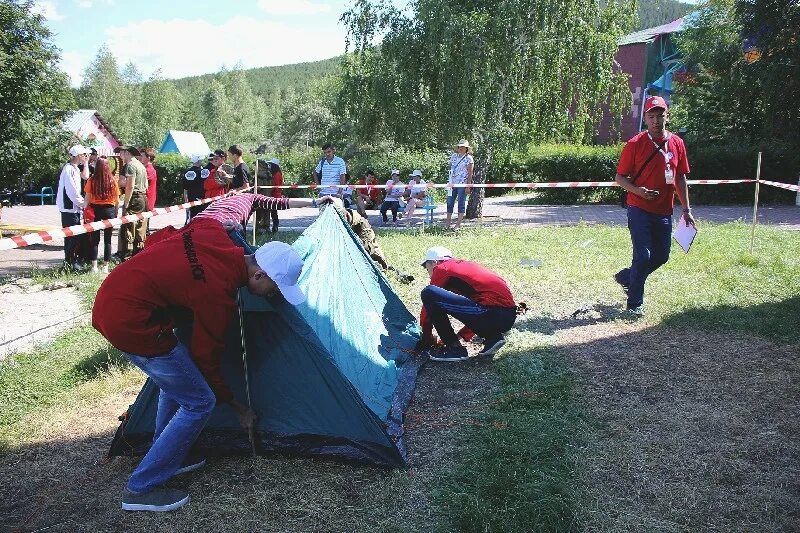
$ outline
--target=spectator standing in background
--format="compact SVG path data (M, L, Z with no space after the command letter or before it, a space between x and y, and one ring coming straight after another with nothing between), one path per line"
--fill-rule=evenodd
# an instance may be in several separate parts
M147 211L152 211L155 207L157 196L157 188L158 180L157 173L153 165L156 155L154 148L150 147L146 147L144 148L140 148L140 155L137 159L144 165L146 172L148 185L147 186Z
M122 215L138 214L147 211L147 173L144 166L137 158L141 155L137 147L125 145L116 148L124 165L122 175L126 177L125 197L122 207ZM121 262L142 250L146 236L146 228L143 220L123 224L120 228L120 234L118 250L118 257Z
M62 168L59 179L56 197L56 203L61 215L61 221L62 227L74 226L81 223L81 212L86 204L81 192L82 188L82 174L78 167L82 164L87 168L89 150L80 145L74 145L69 150L70 159ZM78 243L78 236L66 236L64 242L65 266L76 270L80 268L76 255Z
M227 187L219 182L216 175L220 166L226 162L227 156L226 152L218 149L209 154L209 162L205 168L209 171L208 179L204 180L204 185L205 191L204 198L211 198L225 194L227 191Z
M84 186L85 198L86 203L91 207L94 214L95 220L105 220L115 218L119 203L119 188L110 170L107 160L99 159L91 176ZM100 230L88 234L90 241L89 257L92 263L92 272L98 272L98 248L100 240ZM111 257L111 244L113 228L106 228L102 231L104 244L102 272L108 273L108 263Z
M283 185L283 177L280 162L277 158L273 158L267 163L269 166L269 170L272 177L272 183L271 196L275 198L282 198L283 196L282 189L278 188L278 187ZM268 218L266 219L267 229L273 233L277 233L279 223L278 210L274 208L268 210L265 214ZM272 224L270 229L270 218Z
M192 166L183 174L183 191L184 203L203 199L205 194L204 182L209 177L209 172L202 164L203 156L200 154L191 155ZM187 222L196 215L203 211L208 204L190 207L187 213L188 217Z
M466 196L471 193L471 186L473 182L474 160L473 156L470 154L471 148L467 140L461 140L456 147L456 151L451 156L448 182L447 209L445 228L449 230L452 215L456 201L458 201L458 211L455 229L459 229L466 211ZM459 184L466 184L466 187L452 187Z
M157 194L157 188L158 180L157 173L154 167L153 163L156 154L154 148L150 147L139 148L141 154L137 159L144 165L146 172L148 185L147 186L147 211L152 211L155 206ZM148 230L150 219L144 220L145 232Z
M250 186L249 182L251 177L249 168L242 158L243 150L241 146L237 144L229 147L228 152L231 162L234 167L234 172L230 188L233 191L238 191L246 189Z
M344 160L340 157L335 155L335 149L329 142L322 146L323 157L312 172L313 179L316 184L320 185L319 196L330 195L342 198L341 189L336 185L344 185L346 182L346 177L347 169Z

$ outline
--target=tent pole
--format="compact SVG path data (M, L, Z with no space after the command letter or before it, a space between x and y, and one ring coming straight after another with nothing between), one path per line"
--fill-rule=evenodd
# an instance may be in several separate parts
M762 152L758 153L757 165L756 180L754 198L753 216L751 233L750 254L754 253L753 252L755 230L757 222L758 203L759 199L760 179L761 166Z
M258 210L255 210L253 214L252 242L252 246L256 246L256 239L258 214ZM256 159L254 177L254 188L253 192L258 195L258 168L259 162L257 157Z
M244 379L247 405L249 409L252 409L252 405L249 381L249 374L247 362L247 354L243 314L244 316L244 308L241 297L241 289L237 294L237 300L239 315L239 319L241 339ZM248 432L248 436L251 446L252 457L257 457L254 432L254 428L251 426Z

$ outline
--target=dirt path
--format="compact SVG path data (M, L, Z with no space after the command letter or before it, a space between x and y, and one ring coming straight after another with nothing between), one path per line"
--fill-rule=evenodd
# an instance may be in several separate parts
M46 286L34 283L32 279L20 278L0 286L0 362L11 353L31 350L35 345L47 342L63 332L78 324L85 323L90 314L81 307L78 290L62 282L56 282Z

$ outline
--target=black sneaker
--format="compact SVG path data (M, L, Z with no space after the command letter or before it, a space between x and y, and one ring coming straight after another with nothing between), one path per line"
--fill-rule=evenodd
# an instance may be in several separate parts
M195 454L189 454L185 459L181 467L176 471L175 475L183 474L202 468L206 463L206 458Z
M136 511L165 512L175 510L188 503L190 499L189 495L186 491L161 487L145 493L137 494L131 492L126 489L122 499L122 509L128 511Z
M478 356L489 356L493 355L498 351L505 345L507 341L503 335L499 335L499 336L488 338L484 341L484 345L482 350L478 354Z
M629 281L623 274L627 269L623 269L615 274L613 276L616 283L618 283L622 288L625 294L627 294L629 289L628 285Z
M448 346L436 351L432 351L430 357L431 361L450 362L464 361L468 359L468 353L466 347L460 344L456 346Z

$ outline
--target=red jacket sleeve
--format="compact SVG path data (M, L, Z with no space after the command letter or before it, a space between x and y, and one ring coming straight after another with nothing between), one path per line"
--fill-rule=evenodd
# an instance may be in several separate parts
M220 363L220 358L224 348L224 340L226 331L235 312L236 303L231 295L224 291L214 294L202 294L203 301L193 306L194 318L192 330L191 351L193 359L214 393L218 403L228 402L233 396L222 375Z

